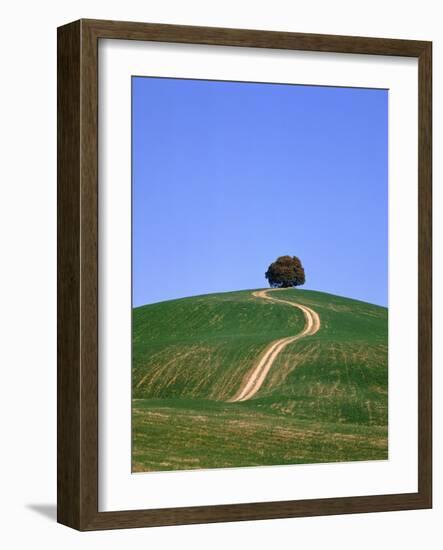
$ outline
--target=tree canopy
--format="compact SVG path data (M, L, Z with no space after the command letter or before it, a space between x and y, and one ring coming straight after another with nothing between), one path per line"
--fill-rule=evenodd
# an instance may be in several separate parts
M287 256L279 256L276 261L270 264L265 274L265 276L268 281L270 286L276 288L288 288L303 285L305 282L305 271L299 258L295 256Z

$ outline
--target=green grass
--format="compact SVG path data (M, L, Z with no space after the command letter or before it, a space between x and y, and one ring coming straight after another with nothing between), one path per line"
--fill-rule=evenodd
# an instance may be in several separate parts
M252 400L238 403L228 403L267 345L274 340L300 332L305 324L301 310L253 297L251 290L186 298L136 308L133 312L133 471L166 470L382 459L387 459L387 309L358 301L319 292L291 289L280 291L277 297L307 305L320 314L321 328L318 333L287 346L277 358L260 390Z

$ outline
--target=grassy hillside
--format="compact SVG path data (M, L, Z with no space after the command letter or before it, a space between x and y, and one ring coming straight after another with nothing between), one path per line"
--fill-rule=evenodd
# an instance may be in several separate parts
M278 297L308 306L320 314L321 328L318 333L288 345L277 358L259 392L249 401L228 403L271 341L299 333L304 327L304 314L296 308L254 297L251 290L186 298L135 308L133 315L133 471L164 470L380 459L387 459L387 309L361 302L318 292L291 289L278 291Z

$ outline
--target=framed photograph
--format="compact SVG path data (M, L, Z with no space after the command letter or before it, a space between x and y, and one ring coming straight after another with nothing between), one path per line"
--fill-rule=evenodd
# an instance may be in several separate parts
M80 530L91 530L430 508L432 504L431 343L432 292L431 287L431 42L90 20L81 20L58 28L58 522Z

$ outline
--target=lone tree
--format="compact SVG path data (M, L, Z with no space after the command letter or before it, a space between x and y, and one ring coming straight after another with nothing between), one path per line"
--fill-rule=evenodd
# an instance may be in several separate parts
M294 256L279 256L275 262L271 263L265 275L271 287L276 288L288 288L303 285L305 282L305 273L303 267L299 258Z

